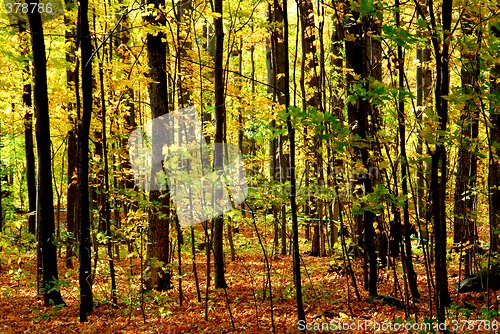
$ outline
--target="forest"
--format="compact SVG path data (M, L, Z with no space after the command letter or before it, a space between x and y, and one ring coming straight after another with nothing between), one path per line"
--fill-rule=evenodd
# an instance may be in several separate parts
M500 286L500 1L490 0L265 0L102 0L4 0L0 7L0 333L283 333L344 331L350 333L454 333L499 332Z

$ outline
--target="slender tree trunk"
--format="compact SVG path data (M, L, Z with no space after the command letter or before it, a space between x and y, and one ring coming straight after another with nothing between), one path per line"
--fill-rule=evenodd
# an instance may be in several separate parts
M220 144L224 142L223 134L226 116L225 99L223 57L223 47L224 41L223 20L222 15L223 13L222 0L214 0L214 12L221 15L214 19L215 35L216 40L215 45L215 101L215 137L214 168L216 171L223 168L223 145ZM223 241L223 230L224 218L223 215L213 218L214 228L214 234L213 238L214 246L215 274L215 288L223 288L227 287L224 274ZM222 197L222 188L216 191L215 202Z
M200 302L202 301L197 271L196 255L195 246L195 241L194 230L192 226L190 226L191 238L191 244L193 273L194 274L195 282L196 289L197 301Z
M365 48L363 39L361 38L363 29L362 24L366 26L366 23L359 23L353 24L355 20L359 19L360 14L357 12L352 12L346 4L344 10L354 16L352 22L349 22L345 34L358 37L354 40L350 39L345 40L346 68L355 69L355 74L364 76ZM354 230L352 234L352 239L356 246L354 255L359 257L359 250L365 250L367 246L363 240L364 229L363 222L363 215L354 213L353 215L354 225ZM359 135L359 128L356 123L359 122L358 117L359 102L347 104L347 108L348 124L351 129L351 136ZM355 83L354 76L348 73L346 76L346 88L348 92ZM360 186L362 182L355 177L349 178L349 186L352 190ZM354 162L360 158L360 153L357 149L351 157ZM363 266L365 278L367 278L367 264L365 260ZM351 173L356 176L354 170L346 172L350 175ZM348 18L344 18L343 26L347 23ZM365 287L367 287L367 279L365 279ZM350 166L354 166L353 162Z
M75 127L69 131L68 138L68 176L67 180L68 184L67 191L67 228L68 236L66 252L66 268L73 268L73 262L74 252L73 248L76 240L77 233L77 219L79 216L79 212L78 208L80 204L78 190L78 169L77 171L79 155L78 149L79 149L77 136L76 125L71 125Z
M436 71L437 75L436 82L435 98L436 102L436 113L439 118L439 129L442 133L438 135L438 141L432 155L431 184L430 189L431 193L432 211L432 215L434 222L435 244L435 276L436 288L435 292L437 316L440 322L444 322L445 318L445 307L449 305L450 299L448 288L446 257L446 211L445 202L446 196L447 158L443 135L446 131L448 119L448 102L447 97L449 93L449 38L451 38L452 0L443 0L442 9L442 25L444 33L442 47L442 51L439 44L437 34L434 30L432 40L436 56ZM429 5L432 27L436 28L436 20L434 14L433 1L429 1Z
M26 177L28 196L28 207L30 214L28 217L28 229L30 233L35 234L35 220L36 218L34 214L36 210L36 178L34 149L33 136L33 113L31 109L32 107L32 85L26 81L23 86L23 103L26 109L24 120L25 155L26 159ZM26 65L23 74L24 80L27 81L30 76L30 70L29 61L26 61ZM19 33L23 39L26 31L25 23L19 23ZM27 49L22 51L27 53Z
M472 51L468 48L469 42L463 46L461 53L462 61L461 77L463 94L470 97L465 102L460 116L461 126L460 146L458 153L457 172L455 185L454 204L454 243L464 245L468 244L465 248L465 275L472 275L474 251L477 240L477 231L475 215L474 214L477 197L474 191L476 185L477 161L474 144L478 136L478 120L479 112L477 107L478 103L477 98L479 91L478 83L480 71L478 58L479 54L478 49ZM478 38L471 17L471 13L466 11L462 20L462 28L464 38Z
M266 55L267 75L268 89L268 93L272 93L273 101L277 102L281 105L285 104L284 97L284 86L285 84L283 75L285 71L283 59L284 53L283 32L282 27L274 25L271 31L271 37L269 41L270 47L266 45ZM284 160L282 142L285 137L281 134L270 140L270 175L271 179L277 182L284 182L283 177L285 172L284 168L285 164ZM278 203L273 203L274 225L274 245L277 250L279 243L279 238L281 233L282 247L282 252L284 246L286 254L286 240L283 239L283 230L286 229L286 219L282 219L281 224L278 219L279 213ZM274 0L273 5L269 4L268 15L268 20L270 24L281 24L283 21L283 15L282 10L277 0ZM271 120L270 127L272 131L276 128L276 120Z
M500 163L499 159L500 155L500 151L498 148L500 144L500 114L498 106L499 102L496 100L491 101L490 111L491 125L490 137L491 143L488 176L488 183L490 195L489 197L490 225L490 240L492 253L500 254L500 170ZM496 63L491 72L491 92L494 96L500 94L500 64Z
M427 120L428 112L432 97L431 92L431 87L432 83L431 72L429 68L430 56L430 50L427 45L418 45L416 52L416 57L419 62L416 68L416 105L421 108L417 110L417 121L421 124ZM426 248L428 239L427 226L425 223L426 211L426 180L430 170L430 166L428 162L423 162L420 157L417 164L417 202L418 218L420 241ZM427 153L427 148L424 148L426 141L423 137L419 135L416 150L417 156L421 156L424 152ZM423 17L419 14L419 18L427 19L427 7L421 6ZM426 31L418 34L421 36L428 36Z
M332 37L332 46L331 52L334 57L331 64L336 71L342 71L344 67L344 58L342 53L343 39L343 28L342 23L337 21L335 25L335 32ZM340 205L341 205L339 196L336 193L336 197L333 202L333 208L329 205L330 215L330 250L332 251L335 243L338 242L339 233ZM328 182L328 187L335 187L337 183L336 177L342 169L343 161L335 156L331 146L327 144L328 150L328 159L331 163L327 164ZM338 120L344 120L343 112L344 108L343 90L344 86L343 80L339 80L336 85L331 91L330 96L334 99L333 114Z
M310 0L301 0L298 4L299 6L302 36L302 54L300 83L302 95L302 106L305 111L312 106L316 111L321 110L320 79L316 71L317 62L315 41L316 43L314 12L313 5ZM321 161L321 157L319 153L321 146L321 141L317 136L317 129L311 128L311 134L305 128L305 144L314 154L312 159L307 158L306 163L307 164L305 178L306 187L310 189L317 189L319 184L321 183L319 170ZM314 256L321 256L321 251L320 243L322 231L320 230L319 213L321 204L319 204L313 191L309 191L306 210L307 215L313 219L313 230L311 251L310 254ZM313 90L311 94L307 94L306 86ZM306 226L306 234L310 231Z
M399 137L401 164L401 168L402 194L404 198L403 211L405 238L405 252L404 257L410 290L414 299L419 299L420 295L417 284L417 275L414 269L412 260L411 237L411 232L409 212L407 179L408 165L406 151L406 130L405 119L406 121L405 108L403 95L405 90L404 83L404 58L402 45L398 45L397 50L398 55L399 79L398 78L399 86L398 115L399 131ZM396 13L396 26L400 29L400 14L398 10ZM399 0L396 0L396 8L400 10L400 5Z
M149 225L147 255L146 264L150 270L150 275L146 282L147 288L162 291L171 289L171 273L169 268L165 273L162 267L168 265L170 257L170 248L169 227L171 222L170 213L170 190L159 190L155 185L165 185L165 179L162 164L162 155L161 148L171 136L165 133L165 129L153 122L152 134L151 138L153 150L152 155L151 175L152 179L149 199L151 203L157 202L150 208L148 219ZM159 32L155 35L147 34L147 40L148 64L150 69L148 77L152 80L148 85L151 104L151 115L153 119L168 113L168 98L166 68L166 45L163 40L167 37L163 32ZM164 26L166 22L165 16L161 14L156 21L152 15L147 17L148 22L155 25ZM147 2L154 5L155 10L166 4L164 0L158 2L151 0ZM161 262L162 266L156 265L154 259Z
M92 36L90 33L88 17L88 0L80 0L80 35L79 37L81 50L82 92L83 111L79 129L79 150L80 156L79 161L78 172L80 211L80 265L79 272L80 294L80 322L87 322L87 313L93 312L93 303L91 267L91 249L90 236L91 230L90 201L88 181L89 181L89 134L93 106L92 49Z
M122 131L122 139L119 143L118 156L118 162L121 178L120 182L115 178L113 182L121 189L134 189L134 179L131 170L131 165L127 145L127 141L131 132L136 128L136 113L134 101L134 90L130 87L126 86L124 91L121 94L121 108L116 108L116 117L122 116L125 121ZM131 62L131 54L127 46L130 40L130 25L127 12L127 6L120 1L120 12L116 15L121 21L118 28L119 34L114 40L116 53L120 59L124 64L128 65L130 69L126 78L131 79L133 65ZM114 217L115 225L117 230L121 228L120 215L121 207L125 216L136 211L138 207L136 198L129 202L125 201L123 202L115 195L114 204ZM115 247L115 253L118 262L120 259L120 242L123 240L117 240ZM130 252L132 247L132 240L128 239L127 243ZM114 49L110 48L110 53Z
M115 305L117 304L115 272L113 250L113 236L111 232L110 204L109 195L110 194L108 160L106 128L106 109L104 91L104 76L102 66L102 62L99 67L100 86L101 90L102 126L102 138L103 154L104 176L104 197L105 219L105 225L107 236L107 249L109 261L111 284L111 293L112 301Z
M64 304L58 285L58 275L56 247L54 237L54 215L51 162L50 139L50 129L49 108L47 88L46 56L45 51L44 37L41 18L40 14L36 10L32 13L28 10L28 17L31 33L31 41L33 54L34 76L35 118L36 118L35 131L37 147L38 175L38 181L36 213L36 225L38 230L41 230L40 250L43 267L43 278L44 306Z
M369 25L369 17L360 17L360 13L353 11L352 21L358 20L362 21L350 25L347 31L357 37L353 40L345 41L347 64L349 68L353 69L355 75L367 80L367 76L365 60L367 59L366 40L366 30ZM361 220L363 232L363 244L365 259L365 266L369 266L369 271L365 277L365 287L373 297L377 295L377 256L375 246L375 230L374 228L375 216L374 212L369 208L364 208L364 212ZM368 135L368 118L371 111L371 107L368 100L357 98L354 104L350 104L348 108L349 122L353 121L357 122L357 128L353 134L359 136L361 141L365 142L369 140ZM367 145L358 149L358 156L367 172L357 174L357 182L360 183L365 194L369 194L373 192L372 181L369 165L369 151ZM368 83L362 83L355 79L353 75L349 73L348 80L352 88L357 85L362 85L363 89L368 90Z
M300 267L300 254L298 236L298 223L297 216L296 193L296 181L295 158L295 130L292 124L290 112L287 116L287 124L290 147L290 179L291 183L290 190L290 199L292 216L293 262L294 281L296 290L296 299L297 305L298 321L305 321L305 312L303 307L301 274ZM290 106L289 81L290 80L289 73L288 42L288 25L287 2L288 1L284 0L283 3L284 31L284 41L285 55L284 59L285 67L285 107L288 112Z

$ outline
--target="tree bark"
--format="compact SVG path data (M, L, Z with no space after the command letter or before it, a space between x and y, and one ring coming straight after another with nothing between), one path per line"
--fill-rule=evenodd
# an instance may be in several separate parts
M288 113L290 105L289 83L290 79L289 75L288 28L287 1L283 0L284 34L284 41L285 55L284 59L285 67L285 107L287 111L287 120L286 120L288 132L290 148L290 199L292 218L292 232L293 254L293 264L294 280L296 291L296 299L297 305L298 321L305 321L305 313L303 305L302 287L300 265L300 254L298 238L298 223L297 216L296 193L296 181L295 158L295 130L292 124L290 112Z
M491 102L490 110L491 124L490 138L491 142L488 176L488 183L490 195L489 197L490 221L490 240L492 253L500 254L500 163L499 159L500 155L500 151L498 148L500 144L500 114L498 110L498 99ZM500 64L495 64L492 70L491 85L491 92L494 96L498 96L500 93Z
M411 236L411 232L409 212L407 176L408 176L408 164L406 152L406 128L405 119L406 121L405 108L403 94L405 89L404 84L404 60L403 49L400 44L397 48L399 71L398 75L399 89L398 112L399 134L399 138L401 162L401 166L402 194L404 198L403 212L405 239L405 251L404 258L407 271L410 290L414 299L415 300L419 299L420 295L417 284L417 275L414 269L412 259ZM400 14L398 10L396 13L396 26L400 29ZM399 0L396 0L396 5L397 9L400 9L400 4Z
M93 103L92 52L92 43L88 18L88 0L80 0L80 34L79 38L80 42L82 63L81 66L83 110L79 128L79 150L80 156L78 170L78 179L80 207L80 247L79 251L80 263L79 272L80 294L80 322L87 322L87 313L93 312L93 299L91 269L91 245L90 241L91 225L90 209L89 182L89 134L91 122Z
M272 93L273 101L277 101L280 105L284 105L285 101L284 90L285 84L283 75L285 71L283 59L285 53L283 39L283 32L282 28L276 25L283 23L283 15L282 10L277 0L274 0L272 5L269 5L268 16L268 21L274 27L271 31L271 37L269 41L270 47L266 44L266 59L267 71L268 93ZM284 176L286 163L284 157L282 144L285 137L281 134L270 140L270 147L269 151L270 159L270 178L277 182L285 182ZM281 236L281 252L286 254L286 237L283 237L286 232L286 218L281 211L281 225L278 219L279 213L279 204L275 202L273 205L274 223L274 245L277 250L279 243L279 239ZM276 129L276 120L271 120L270 126L272 132Z
M31 109L32 107L32 88L31 84L26 82L23 86L23 103L26 109L24 120L25 155L26 159L26 177L28 196L28 209L30 214L28 217L28 229L30 233L35 234L35 222L36 218L34 214L36 210L36 179L35 162L33 136L33 113ZM30 70L29 61L26 61L26 65L23 74L24 80L27 81L30 76ZM24 22L19 23L19 32L22 39L26 31L26 27ZM26 54L29 50L23 50Z
M223 12L222 4L223 0L214 0L214 12L221 15L214 19L215 36L216 40L215 47L215 77L214 86L215 92L215 135L214 170L221 170L223 167L223 145L220 144L224 141L223 136L226 116L225 99L223 57L223 45L224 41L223 20L222 16ZM215 288L223 288L227 287L224 274L223 243L223 230L224 218L223 215L213 218L214 224L214 234L213 238L214 246L215 274ZM216 191L215 201L217 202L222 196L222 188Z
M149 268L149 276L146 282L147 288L162 291L171 289L171 274L170 269L163 270L164 266L168 266L170 254L169 229L171 223L170 214L170 194L168 190L157 190L159 187L153 187L149 194L150 207L148 218L149 227L148 232L148 242L146 264ZM153 119L168 113L168 98L166 68L166 43L161 40L167 38L163 32L159 32L155 35L148 34L146 44L148 55L148 65L150 69L148 76L151 81L148 86L151 106L151 115ZM166 184L162 164L162 158L161 145L156 143L166 143L166 139L170 137L163 128L153 123L152 136L152 147L158 151L152 151L152 160L151 171L152 185L159 184ZM155 21L154 14L147 17L148 23L164 27L166 21L165 15L160 15ZM157 2L151 0L147 2L154 5L155 10L166 4L164 0ZM161 262L155 264L156 260Z
M28 11L28 17L31 33L31 41L33 54L35 115L36 120L35 127L35 132L37 147L37 156L38 182L36 210L36 225L37 229L41 230L40 253L42 258L43 276L44 306L65 304L61 296L58 283L57 256L54 235L55 231L51 164L49 104L48 102L47 83L46 60L44 38L41 17L38 11Z
M360 18L360 13L352 11L352 21L348 30L349 34L356 36L354 40L346 40L345 42L347 65L350 68L362 79L367 79L367 74L365 60L367 59L366 40L366 32L370 18L365 16ZM363 234L362 242L365 256L365 266L369 266L369 271L366 275L365 285L371 296L377 296L377 256L375 246L375 231L374 227L375 213L368 208L364 208L362 219L359 223L362 224ZM366 143L368 139L368 118L371 112L371 107L368 100L357 98L354 103L350 103L348 107L349 122L357 122L357 127L352 134L359 136L361 142ZM372 177L369 172L369 150L365 143L362 147L357 150L357 158L360 158L363 165L367 172L358 174L356 180L362 187L364 194L368 195L373 192L372 181ZM348 74L347 81L351 90L357 85L363 85L362 88L368 90L368 84L359 83L352 74Z
M429 7L432 27L434 28L432 40L436 57L436 87L435 91L436 109L436 113L439 118L439 129L441 132L438 137L434 152L432 152L431 183L430 187L432 208L432 215L434 223L435 243L435 275L436 290L435 292L437 316L440 322L444 322L445 318L445 308L451 301L448 289L446 257L446 211L445 202L446 196L447 158L443 135L446 131L448 119L449 70L449 45L451 36L452 0L443 0L442 9L442 26L444 33L442 46L442 50L439 45L436 29L436 21L433 6L433 1L429 1Z
M473 189L476 185L477 169L477 157L474 153L474 143L478 136L478 120L479 112L476 99L479 93L478 83L480 71L478 58L479 54L478 48L472 51L469 49L469 44L464 42L463 48L461 52L462 64L461 77L463 94L470 97L465 102L460 116L461 132L458 156L454 198L454 244L462 243L465 247L465 276L472 275L473 267L474 247L477 241L477 231L475 215L473 213L477 198ZM462 28L464 38L478 38L471 17L471 13L466 10L462 20Z
M75 104L71 101L67 106L67 110L71 127L68 133L68 156L67 203L67 228L68 238L66 241L66 268L73 268L73 261L74 253L73 249L77 234L77 220L79 216L78 209L79 203L77 170L79 154L78 149L77 128L75 110ZM76 26L70 19L68 15L64 15L64 22L66 26L65 33L65 40L68 46L65 57L68 64L66 71L66 83L68 91L74 91L77 85L76 81L77 69L72 67L76 65L76 55L78 44ZM73 1L67 1L67 5L74 6ZM72 7L65 9L68 11Z
M311 106L317 113L322 111L320 88L320 78L317 74L316 67L318 64L316 58L316 42L314 12L313 3L309 0L303 0L299 2L300 18L302 29L302 51L301 74L300 82L302 93L302 106L305 111ZM311 252L311 256L321 256L321 236L324 234L320 220L320 213L322 209L322 204L317 201L316 196L313 190L321 189L322 185L321 172L321 155L320 153L322 141L317 136L319 129L312 127L312 133L308 135L306 128L305 140L305 144L313 153L313 159L306 159L307 171L305 176L306 187L309 187L308 195L309 199L307 205L308 207L306 211L313 220L313 230ZM312 91L308 94L308 90ZM309 89L306 89L306 84Z

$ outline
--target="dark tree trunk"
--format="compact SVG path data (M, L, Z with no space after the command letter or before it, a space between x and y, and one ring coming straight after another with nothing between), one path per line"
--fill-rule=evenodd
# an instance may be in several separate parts
M30 83L25 83L23 86L23 103L26 108L24 119L25 154L26 160L26 177L28 196L28 207L30 214L28 217L28 229L30 233L35 234L35 220L36 218L34 214L36 210L36 179L33 134L33 114L31 109L32 107L32 87ZM30 76L30 70L29 61L26 61L25 69L23 72L24 80L27 81ZM19 32L22 37L26 29L25 23L20 23L19 28Z
M76 240L77 232L77 221L79 216L79 212L78 208L80 204L78 188L78 169L77 171L79 156L79 148L76 128L72 128L68 134L68 173L67 204L67 228L68 236L66 254L66 268L73 268L74 246Z
M24 118L25 122L25 130L24 134L25 138L25 147L27 179L28 203L28 207L30 214L28 218L28 228L30 233L35 234L35 217L34 213L36 210L36 181L35 162L33 136L33 125L32 121L33 117L33 113L29 109L26 113ZM31 108L31 84L25 84L24 86L23 99L26 106ZM29 100L29 104L25 103Z
M110 211L110 206L109 195L110 191L109 184L109 179L108 156L107 147L106 124L106 111L104 85L104 76L102 66L102 62L99 68L100 86L101 90L102 126L103 163L104 167L104 196L105 220L105 225L107 236L107 249L110 269L111 287L111 292L112 302L116 305L117 303L115 269L114 265L113 248L112 244L113 242L113 236L111 232Z
M431 88L433 83L432 80L432 71L429 65L431 52L428 45L418 46L416 53L419 63L416 70L416 101L417 107L424 108L418 112L417 119L418 122L427 121L429 110L432 100ZM420 158L417 165L417 204L420 241L424 244L424 247L428 247L428 224L425 219L427 210L426 199L426 189L428 185L427 181L430 170L430 165L428 161L423 162ZM425 139L419 135L416 151L417 157L429 151ZM418 13L420 18L427 20L427 10L426 6L421 6L422 13ZM422 37L428 37L428 33L424 27L424 32L418 34Z
M476 97L479 93L479 88L478 83L480 71L478 58L479 54L479 50L471 51L465 46L461 53L462 61L461 77L463 94L470 97L464 102L464 107L461 111L461 129L460 144L458 154L457 170L455 186L454 203L454 244L461 243L469 245L465 249L465 276L472 275L474 247L477 241L477 234L476 219L474 214L477 197L472 189L476 186L477 162L477 157L474 153L474 143L478 136L478 119L479 113L476 104ZM462 28L464 38L478 38L471 17L471 13L466 11L462 20Z
M153 204L150 209L148 219L149 225L147 255L146 262L150 270L149 277L146 281L147 288L162 291L171 289L171 275L169 268L165 273L162 268L155 265L153 259L162 262L162 266L168 266L170 254L169 244L170 208L170 195L168 190L155 190L161 188L153 186L154 184L165 184L161 156L162 158L161 146L154 143L165 143L167 135L164 129L153 123L152 136L152 147L158 151L152 151L152 164L151 168L152 188L149 194L149 201ZM147 34L147 41L148 63L150 70L148 76L151 81L148 88L150 97L151 109L151 115L153 119L168 113L168 98L166 68L166 43L161 40L166 38L165 33L159 32L155 35ZM165 25L166 19L162 14L156 21L153 16L146 17L149 23L161 26ZM166 4L164 0L157 2L151 0L147 3L154 4L156 9Z
M398 55L399 79L398 77L399 85L398 118L399 128L399 138L401 162L401 167L402 193L404 198L403 211L405 242L404 258L407 271L410 290L414 299L419 299L420 295L417 284L417 275L414 269L412 259L411 236L411 232L409 212L408 201L408 187L407 183L408 165L406 151L406 131L405 120L406 120L403 94L405 89L404 82L404 62L403 49L401 45L398 45L397 50ZM396 13L396 26L400 29L400 14L398 10ZM399 10L400 6L399 0L396 0L396 6Z
M66 268L73 268L73 262L74 252L73 247L76 240L77 232L77 221L79 217L78 209L79 205L78 184L78 170L77 172L79 154L78 150L77 127L76 117L74 108L75 106L73 102L70 102L67 107L67 111L69 115L69 121L71 125L71 129L68 133L68 162L67 212L67 228L68 236L66 254ZM76 80L77 72L77 68L73 69L72 67L76 62L77 40L75 23L71 22L69 17L65 14L64 21L66 26L65 37L68 47L66 54L66 60L69 65L66 71L66 81L68 91L74 91L77 85ZM72 1L68 1L67 4L73 4Z
M266 47L267 81L270 86L268 88L268 93L272 93L273 101L277 102L282 105L285 103L284 90L285 84L283 75L285 71L283 59L285 53L283 39L283 32L282 28L275 25L271 31L270 47ZM286 136L280 135L270 140L270 177L277 182L285 182L285 168L286 164L283 152L283 141ZM275 235L274 240L274 245L276 249L279 244L279 239L281 236L281 251L284 256L286 253L286 216L283 214L284 206L282 206L281 215L281 229L278 219L280 209L276 202L273 207ZM268 20L270 24L283 23L283 15L281 7L277 0L274 0L273 5L269 5ZM272 120L270 124L271 131L276 128L276 121ZM243 131L241 131L241 141L243 141ZM240 60L240 69L242 64Z
M490 195L489 197L490 225L490 240L492 253L500 254L500 163L499 159L500 155L500 151L498 148L500 144L500 114L498 106L498 100L491 101L490 112L491 121L492 125L490 133L490 151L488 177L488 183ZM500 64L495 64L492 70L491 85L492 83L491 91L494 96L500 94Z
M303 99L302 107L305 110L312 106L315 110L321 109L320 95L319 90L319 78L316 72L316 65L317 67L315 40L316 42L315 30L314 11L312 2L309 0L303 0L299 2L300 18L302 29L302 51L301 74L300 80ZM319 153L321 146L321 141L316 135L317 129L311 128L311 134L305 134L305 144L314 154L312 159L307 159L306 163L308 166L306 174L306 185L314 189L321 183L319 169L321 158ZM313 231L311 251L311 256L321 256L320 240L323 233L319 222L321 207L316 198L316 194L309 191L309 196L307 212L313 220ZM305 85L312 89L311 95L307 95ZM306 73L309 73L309 77L306 83Z
M446 132L448 117L448 102L447 97L449 93L449 42L448 40L451 36L452 0L443 0L442 9L442 25L444 33L443 39L443 43L438 42L437 32L434 32L432 39L436 57L436 87L435 91L436 109L436 113L439 118L439 128L442 132L438 137L438 141L434 151L431 155L432 159L430 193L431 191L432 215L434 223L435 247L435 276L436 288L435 295L437 316L440 322L444 322L445 318L445 307L449 305L450 301L450 295L448 289L446 257L446 209L445 205L446 193L447 161L446 150L442 133ZM436 23L433 6L433 1L430 1L429 6L431 22L435 30ZM439 44L442 44L442 51L441 49Z
M42 258L43 274L44 305L47 307L53 305L64 304L58 286L58 276L56 247L54 237L55 232L51 165L49 109L47 86L46 61L44 39L41 17L37 10L32 13L28 10L28 17L31 33L31 41L33 53L34 77L34 94L36 117L35 131L37 147L38 175L37 203L36 212L36 221L37 229L41 229L40 252Z
M88 181L89 181L89 135L93 104L92 59L92 42L89 28L88 13L88 0L80 0L80 34L79 38L81 45L81 56L82 62L81 66L82 74L82 92L83 110L81 122L79 128L79 150L80 156L78 169L78 173L80 208L80 247L79 251L80 255L79 279L80 289L80 322L87 322L87 313L93 311L93 302L91 268L91 249L90 236L91 230L90 211L90 201Z
M367 75L365 60L367 59L366 40L366 30L369 25L369 18L365 16L361 18L359 12L353 12L352 21L348 30L349 34L353 34L356 38L345 42L347 66L353 70L361 79L367 79ZM365 208L361 221L363 232L363 245L365 257L365 266L369 266L369 272L365 274L365 287L373 297L377 295L377 256L375 246L375 231L374 227L375 215L369 208ZM358 98L354 104L350 103L348 109L349 122L357 122L358 126L353 135L357 134L362 142L368 141L368 118L371 112L371 107L368 100ZM369 151L367 146L362 146L358 151L358 155L367 173L361 173L362 177L358 177L357 182L361 184L366 195L373 192L372 181L372 177L369 172ZM362 88L368 90L368 84L359 82L354 78L352 74L348 74L348 81L351 90L357 85L363 85ZM360 18L361 22L352 23Z
M361 23L355 23L349 22L349 27L344 33L353 36L357 36L357 38L353 40L345 40L346 67L352 69L356 68L355 73L359 75L364 72L364 54L363 39L361 38L363 28ZM355 256L359 256L359 249L364 250L366 246L363 241L363 218L361 214L353 214L354 225L354 230L352 234L352 240L356 245ZM358 115L359 103L348 103L347 108L348 124L351 129L351 135L355 136L359 134L359 127L355 126L357 121ZM354 83L354 77L350 74L346 74L346 89L349 95L349 90ZM350 178L349 185L352 189L360 185L360 181L355 179ZM353 154L352 159L356 160L360 158L359 150ZM351 12L354 16L353 21L359 18L359 13L355 12ZM367 283L367 272L366 263L364 264L365 278L365 283ZM343 9L349 12L351 11L346 4ZM346 18L344 18L343 26L345 25Z
M122 117L125 121L124 129L121 132L123 136L118 145L114 144L113 147L117 147L117 152L113 157L113 162L117 161L117 164L113 163L113 168L119 171L119 176L114 172L113 184L115 189L134 189L134 180L131 171L131 165L127 145L129 134L136 128L134 96L134 90L127 86L124 91L120 94L123 98L120 104L121 108L115 108L116 117ZM128 80L131 76L133 67L131 63L131 55L127 45L130 40L130 23L126 5L120 0L120 8L116 14L116 18L121 20L117 27L119 32L114 41L114 47L109 48L110 58L112 58L112 52L115 51L121 61L129 67ZM129 210L134 211L138 208L137 200L127 201L123 201L116 195L113 202L114 223L117 230L121 229L120 212L122 208L125 216L126 216ZM120 250L121 238L115 243L115 250L116 260L120 262ZM130 250L132 244L132 240L126 239ZM114 130L110 129L111 136L114 136Z
M296 181L295 158L295 130L292 124L290 112L288 113L286 121L287 125L290 147L290 200L292 216L292 232L293 254L293 264L294 280L296 291L296 297L298 317L298 321L305 321L305 312L303 306L302 286L300 266L300 254L298 236L297 203L296 205ZM289 70L288 37L288 26L287 1L285 0L283 2L284 34L284 43L285 53L284 57L285 69L285 107L288 112L290 105L289 83L290 81Z
M215 35L216 40L215 47L215 99L215 135L214 170L219 170L223 168L223 151L224 131L226 113L225 104L225 99L223 57L223 51L224 37L222 13L223 13L222 0L214 0L214 11L221 16L214 19ZM223 231L224 217L221 215L213 219L214 225L214 234L213 238L214 246L215 274L215 288L223 288L227 287L224 274L223 241ZM222 197L222 189L216 189L215 202Z
M66 59L68 68L66 70L66 83L68 91L74 91L76 96L76 105L73 101L68 104L67 108L68 116L71 127L68 133L68 177L67 181L68 185L67 190L67 230L68 234L66 254L66 268L73 268L74 246L79 241L80 227L79 229L80 207L80 200L78 186L78 179L79 151L80 147L77 136L78 131L77 116L80 112L80 102L78 80L79 63L76 54L79 42L78 40L76 24L70 20L69 16L65 14L64 21L66 26L65 35L65 40L68 46L66 53ZM67 11L72 9L75 5L73 0L67 2ZM75 63L75 68L72 67Z
M343 49L343 28L341 22L337 21L335 25L335 32L332 37L332 42L331 52L334 57L331 63L336 71L341 71L344 67L344 61L342 53ZM339 222L340 206L340 200L338 196L329 207L330 219L330 247L329 251L331 256L334 245L338 240L339 234L339 225L335 222ZM327 145L328 149L328 161L332 163L327 163L328 187L334 188L337 184L336 176L342 168L343 162L337 155L337 158L329 142ZM332 87L330 94L331 97L334 97L334 104L332 114L340 120L344 120L343 109L344 111L343 85L343 81L339 81L336 86ZM331 141L335 140L333 137Z
M188 83L187 78L192 75L192 64L187 50L190 50L192 46L190 35L190 14L193 12L191 0L178 2L176 7L177 9L177 40L180 45L177 57L178 71L179 71L178 78L179 101L181 108L183 108L192 105L190 100L192 87ZM181 36L181 31L187 31L187 36Z

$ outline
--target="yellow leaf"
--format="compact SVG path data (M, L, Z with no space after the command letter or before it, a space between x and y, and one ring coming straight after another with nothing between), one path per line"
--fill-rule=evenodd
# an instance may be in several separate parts
M342 312L341 313L340 311L339 316L343 318L347 319L350 317L348 315Z

